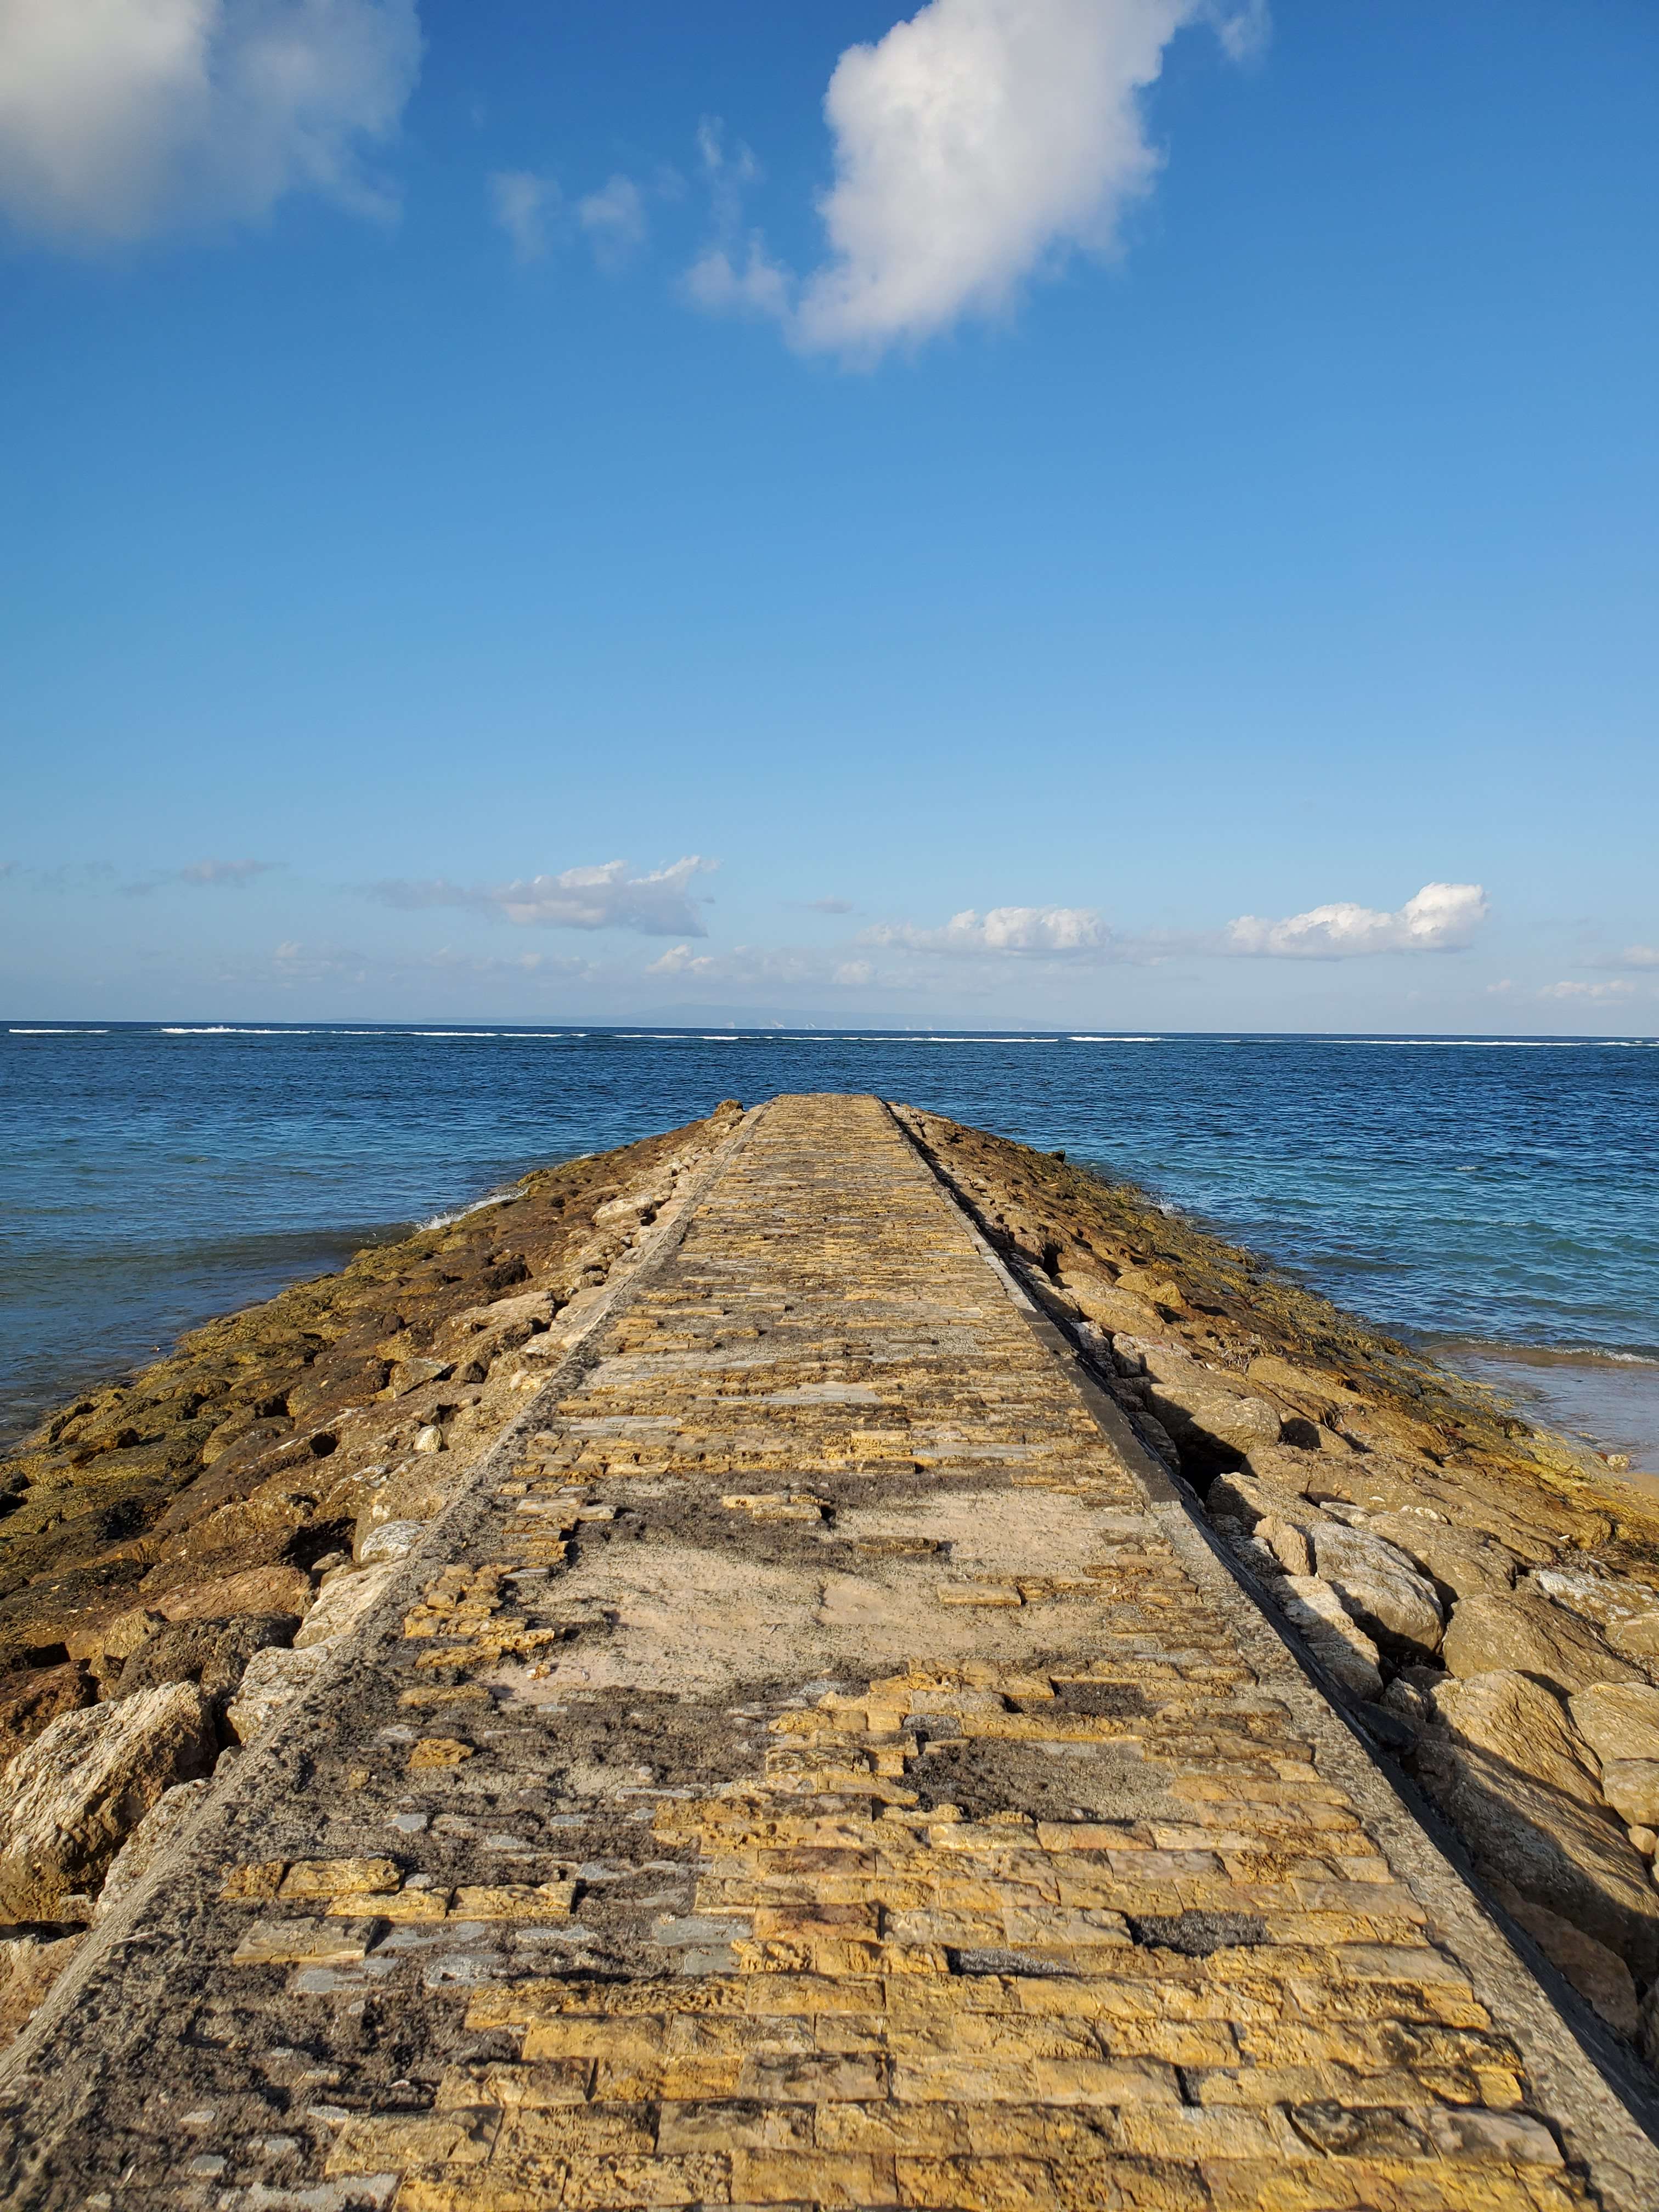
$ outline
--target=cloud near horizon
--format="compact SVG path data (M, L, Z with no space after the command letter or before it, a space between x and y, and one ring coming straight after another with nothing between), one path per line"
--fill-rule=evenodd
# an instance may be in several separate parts
M493 915L520 927L563 927L592 930L617 927L650 935L700 938L708 934L688 890L693 876L714 870L719 864L693 854L657 872L631 878L623 860L489 887L466 887L443 880L389 880L368 887L368 895L386 905L404 910L459 906Z
M122 886L125 895L131 896L146 896L171 884L199 888L232 887L240 889L262 874L279 870L284 864L249 859L226 860L209 859L176 869L154 871L148 876Z
M1331 959L1394 952L1449 951L1467 949L1488 912L1488 901L1480 884L1428 883L1395 912L1379 911L1346 902L1332 902L1277 921L1253 915L1239 917L1226 926L1224 950L1243 956Z
M365 149L393 136L418 75L422 46L415 0L0 0L0 210L23 234L82 246L134 240L170 223L259 219L290 191L314 191L359 215L384 219L397 212L396 192L362 166Z
M938 928L889 922L861 932L859 943L907 952L1059 959L1093 965L1109 962L1156 962L1182 955L1337 959L1392 952L1452 951L1468 948L1489 909L1481 885L1427 884L1397 911L1385 912L1338 902L1278 921L1250 915L1236 918L1218 933L1157 932L1123 934L1112 930L1097 909L1055 905L962 910Z

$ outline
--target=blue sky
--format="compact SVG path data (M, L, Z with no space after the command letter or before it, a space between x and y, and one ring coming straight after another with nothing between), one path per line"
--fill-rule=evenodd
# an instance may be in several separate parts
M577 1019L723 1013L860 1023L1649 1033L1659 1029L1656 385L1659 16L1646 0L1278 0L1271 11L1169 0L934 0L927 9L506 0L0 0L0 382L3 421L0 1006L15 1017Z

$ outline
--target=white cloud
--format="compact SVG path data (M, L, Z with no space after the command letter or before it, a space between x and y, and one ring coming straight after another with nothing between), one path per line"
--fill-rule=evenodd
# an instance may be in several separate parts
M1338 958L1397 951L1448 951L1467 948L1488 911L1485 891L1480 884L1431 883L1393 913L1372 909L1348 902L1332 902L1277 921L1247 915L1227 924L1221 949L1240 955L1280 957Z
M526 264L544 257L549 249L550 221L558 210L561 195L556 179L529 171L498 171L489 176L488 184L495 220L511 241L516 260Z
M688 889L693 876L718 866L693 854L654 872L630 878L624 860L572 869L491 887L467 887L444 881L389 881L371 886L369 895L391 906L406 909L461 906L494 914L518 926L597 929L617 927L653 935L702 937L707 934Z
M768 256L761 233L753 232L742 249L717 245L709 246L688 270L684 279L684 289L695 304L710 313L739 313L780 319L787 313L792 280L787 271Z
M1629 981L1621 981L1592 983L1582 981L1565 981L1540 988L1538 995L1540 999L1561 1000L1581 1000L1594 1002L1604 1002L1622 1000L1633 994L1636 987Z
M172 222L259 218L289 191L314 191L359 213L383 217L395 211L395 195L361 166L364 146L392 137L416 79L422 49L415 0L0 0L0 209L22 233L80 244L136 239Z
M1110 954L1112 935L1096 909L1047 906L996 908L981 915L975 909L962 910L941 927L927 929L905 924L880 924L861 933L862 943L909 951L956 954L997 954L1053 956Z
M1659 969L1659 946L1633 944L1625 947L1608 964L1638 969Z
M712 957L706 955L693 955L689 945L682 943L647 964L646 973L657 975L708 974L714 969L716 963Z
M647 230L644 199L640 188L628 175L614 173L603 187L579 201L576 218L592 242L596 258L604 268L617 268L643 243Z
M1259 45L1267 27L1264 0L1231 8L1217 0L934 0L873 46L854 46L842 54L825 95L824 112L835 140L836 181L819 204L831 255L808 280L790 319L790 336L802 348L872 355L895 341L918 341L968 315L1005 313L1026 278L1058 267L1071 250L1111 251L1125 210L1152 185L1161 160L1147 137L1139 94L1159 76L1165 46L1183 24L1207 20L1236 60ZM764 304L781 315L788 286L760 281L771 265L756 244L742 272L750 281L704 304Z

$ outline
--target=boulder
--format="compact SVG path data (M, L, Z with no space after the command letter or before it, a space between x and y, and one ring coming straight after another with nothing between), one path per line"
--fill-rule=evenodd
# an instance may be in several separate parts
M1188 1302L1174 1279L1162 1271L1137 1266L1130 1266L1120 1269L1115 1287L1120 1291L1174 1313L1185 1312Z
M224 1717L239 1743L246 1746L267 1731L289 1704L308 1690L331 1656L331 1645L321 1644L297 1650L270 1646L252 1656Z
M1443 1662L1452 1674L1465 1679L1495 1672L1514 1672L1536 1676L1567 1695L1597 1683L1644 1683L1645 1678L1637 1667L1616 1656L1592 1626L1540 1598L1519 1593L1509 1597L1472 1596L1456 1604L1442 1644Z
M226 1619L237 1614L290 1613L304 1617L313 1601L312 1578L303 1569L284 1563L271 1563L168 1589L150 1601L171 1621L203 1618Z
M1269 1550L1284 1572L1303 1577L1315 1573L1314 1553L1306 1527L1273 1514L1264 1516L1255 1525L1255 1538Z
M1644 1585L1587 1568L1542 1568L1531 1571L1522 1587L1585 1619L1604 1630L1655 1609L1656 1593Z
M1353 1620L1334 1587L1317 1577L1290 1575L1272 1585L1273 1596L1287 1620L1332 1675L1355 1696L1366 1701L1379 1698L1382 1687L1376 1646Z
M1640 2019L1638 1995L1628 1966L1609 1947L1516 1892L1510 1883L1500 1881L1493 1885L1498 1900L1571 1984L1617 2033L1633 2038Z
M1329 1373L1297 1366L1276 1355L1260 1355L1249 1359L1246 1377L1257 1387L1326 1413L1366 1403L1362 1395Z
M27 1669L0 1678L0 1766L9 1760L64 1714L93 1704L96 1695L95 1685L82 1665L74 1662L46 1668Z
M194 1681L210 1697L224 1697L234 1690L250 1658L258 1649L290 1644L301 1621L293 1614L248 1615L221 1620L198 1619L163 1626L137 1649L124 1668L114 1696L122 1700L167 1682Z
M412 1551L425 1534L425 1523L413 1519L371 1522L365 1529L360 1522L355 1547L355 1558L360 1565L370 1565L379 1561L400 1559Z
M1602 1793L1607 1801L1632 1830L1659 1830L1659 1761L1649 1759L1616 1759L1607 1761L1602 1769ZM1633 1846L1641 1848L1635 1835L1632 1837Z
M177 1784L165 1791L135 1828L113 1859L100 1891L94 1916L96 1922L104 1919L136 1888L185 1828L213 1786L210 1778L202 1778Z
M211 1702L198 1685L175 1682L62 1716L9 1763L0 1814L0 1912L16 1921L54 1920L70 1895L96 1890L117 1850L153 1805L172 1785L210 1773L218 1753Z
M1195 1361L1183 1358L1160 1361L1158 1372L1148 1363L1151 1379L1147 1407L1182 1449L1207 1448L1247 1456L1253 1448L1278 1440L1280 1429L1280 1414L1267 1401L1243 1390Z
M1442 1726L1423 1732L1418 1745L1418 1774L1493 1877L1510 1884L1517 1893L1593 1937L1626 1960L1639 1981L1650 1981L1659 1964L1659 1898L1620 1820L1607 1809L1562 1700L1548 1686L1516 1670L1502 1670L1440 1685L1435 1699Z
M1369 1514L1364 1528L1392 1544L1435 1584L1438 1592L1452 1602L1474 1595L1504 1596L1513 1586L1519 1561L1506 1547L1492 1539L1453 1528L1439 1518L1409 1510Z
M1061 1267L1060 1282L1084 1317L1115 1334L1124 1333L1140 1337L1158 1328L1161 1319L1156 1307L1143 1297L1095 1273Z
M1650 1666L1659 1661L1659 1608L1611 1622L1606 1632L1609 1645L1622 1656L1632 1662Z
M293 1643L297 1650L331 1642L353 1630L398 1572L401 1560L393 1559L354 1572L341 1572L329 1577Z
M1659 1761L1659 1690L1645 1685L1605 1683L1591 1686L1572 1696L1568 1702L1575 1727L1604 1764L1616 1760Z
M1318 1520L1310 1523L1308 1534L1318 1576L1335 1588L1346 1608L1371 1638L1425 1653L1433 1652L1440 1644L1443 1624L1440 1604L1433 1588L1395 1547L1366 1530L1347 1528L1332 1521Z

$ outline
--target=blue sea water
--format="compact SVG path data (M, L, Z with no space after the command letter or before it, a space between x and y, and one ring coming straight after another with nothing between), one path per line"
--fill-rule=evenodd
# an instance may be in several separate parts
M1212 1224L1386 1329L1438 1346L1602 1445L1659 1468L1659 1045L1652 1042L1220 1036L972 1035L489 1028L90 1024L0 1024L0 1440L78 1388L153 1357L187 1326L342 1263L355 1248L466 1205L532 1166L617 1145L699 1115L728 1095L751 1104L781 1091L855 1090L908 1100L1109 1170Z

